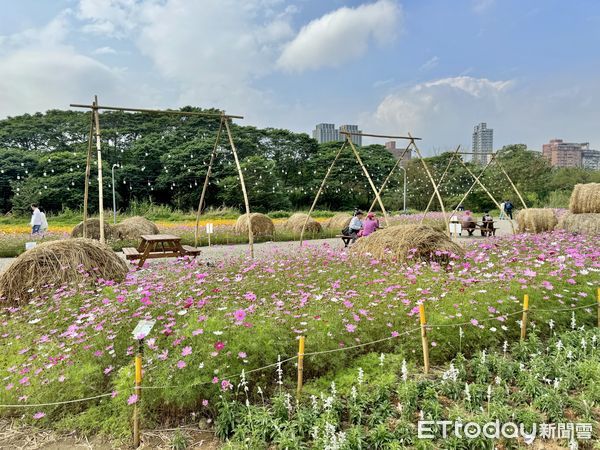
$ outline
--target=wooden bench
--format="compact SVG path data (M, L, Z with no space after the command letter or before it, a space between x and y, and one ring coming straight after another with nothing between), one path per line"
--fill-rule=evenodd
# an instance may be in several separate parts
M190 256L194 258L201 252L201 249L187 245L181 245L181 238L173 235L142 235L140 244L138 248L126 247L122 249L127 260L138 260L138 266L142 267L147 259Z
M342 234L334 236L337 238L341 238L344 243L344 247L346 248L348 247L350 242L353 238L353 236L344 235L340 235Z
M140 258L141 255L136 248L130 247L126 247L122 249L122 250L127 260L134 260Z
M194 258L199 254L200 254L202 250L199 248L188 245L182 245L183 250L184 250L186 255L193 256Z

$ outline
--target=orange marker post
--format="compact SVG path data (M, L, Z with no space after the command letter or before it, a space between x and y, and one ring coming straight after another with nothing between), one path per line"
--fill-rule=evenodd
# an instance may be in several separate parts
M134 405L133 418L133 434L134 448L138 448L140 444L140 431L139 414L139 410L138 406L141 399L142 368L142 356L141 343L140 346L140 350L135 358L135 387L134 392L137 396L137 400Z
M429 354L428 341L426 329L426 319L424 305L422 302L419 306L420 323L423 352L424 368L424 373L428 375L429 369Z

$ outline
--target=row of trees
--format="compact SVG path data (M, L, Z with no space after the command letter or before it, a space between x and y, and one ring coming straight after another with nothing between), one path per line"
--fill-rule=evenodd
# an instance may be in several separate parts
M119 209L125 209L134 200L168 205L185 210L196 207L220 120L207 117L115 112L106 112L101 115L105 193L108 198L112 188L110 173L115 164L115 188ZM46 113L13 117L0 121L0 209L3 213L25 211L31 202L38 202L51 211L80 208L83 201L84 176L90 121L90 113L54 110ZM262 211L301 209L310 205L329 166L341 144L337 143L319 144L307 135L279 129L261 129L233 124L233 132L253 210ZM581 170L552 170L541 156L521 144L503 148L498 158L530 204L561 203L574 183L600 179L600 174ZM373 198L371 188L351 151L347 150L341 156L320 199L318 207L346 211L355 207L368 208ZM227 140L222 138L207 195L207 205L241 208L243 201L236 169ZM423 210L434 191L419 159L407 165L408 207ZM376 185L380 186L395 163L393 156L381 145L370 145L360 148L361 156ZM445 202L454 206L472 183L472 178L459 162L455 161L444 180L442 191ZM497 169L491 168L481 179L498 198L515 197L508 181ZM398 171L389 181L384 199L389 209L400 209L402 205L402 172ZM494 207L481 188L475 188L464 206L476 209ZM437 180L446 167L450 153L425 159ZM90 207L97 206L97 178L93 175L90 185ZM475 174L482 169L467 162ZM190 111L201 111L195 108L186 108Z

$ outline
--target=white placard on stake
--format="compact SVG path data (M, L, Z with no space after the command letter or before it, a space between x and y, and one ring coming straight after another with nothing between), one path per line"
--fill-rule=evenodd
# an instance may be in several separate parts
M214 230L214 227L212 223L207 223L206 226L206 233L209 234L213 234Z
M156 321L157 320L140 320L135 328L132 333L133 337L138 340L142 339L148 335L152 329Z

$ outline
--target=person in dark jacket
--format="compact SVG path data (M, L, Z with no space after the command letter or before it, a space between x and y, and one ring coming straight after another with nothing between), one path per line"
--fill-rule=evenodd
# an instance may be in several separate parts
M514 206L511 200L507 200L504 205L504 209L508 217L512 220L513 218L513 212Z

